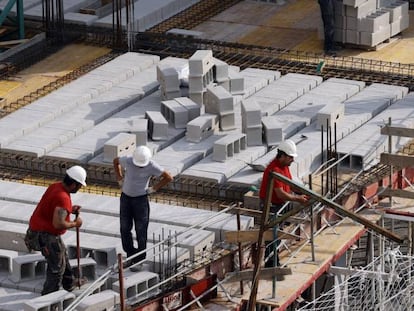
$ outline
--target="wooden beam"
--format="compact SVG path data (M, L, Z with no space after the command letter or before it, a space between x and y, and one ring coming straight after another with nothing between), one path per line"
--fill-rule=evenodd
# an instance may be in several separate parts
M260 270L259 279L271 279L276 276L277 280L282 280L285 278L282 276L292 274L291 268L270 267L272 268L263 268ZM254 274L254 270L252 269L247 269L241 271L231 272L226 274L226 281L237 282L237 281L250 280L252 279Z
M386 135L414 138L414 129L410 128L400 127L395 127L387 125L385 125L385 126L381 128L381 134Z
M295 189L297 189L302 193L308 195L309 197L322 203L326 206L334 209L336 213L344 217L348 217L355 221L376 232L396 242L401 244L404 240L400 237L391 231L387 230L380 226L355 213L344 208L338 204L332 201L325 198L309 189L304 187L296 182L280 174L272 172L271 175L278 180L283 182ZM273 221L269 223L269 226L274 226L278 224L283 221L284 216L277 218Z
M382 153L380 156L380 161L382 164L391 165L403 168L407 167L414 166L414 156L404 155L386 153Z
M414 192L401 189L393 189L387 188L382 192L380 196L391 197L397 197L410 199L414 199Z
M249 242L253 243L258 242L259 230L253 229L254 230L240 231L227 231L224 233L225 237L225 241L232 243L238 243ZM277 238L280 239L297 239L301 237L282 231L278 231ZM273 234L273 230L271 229L264 232L264 237L265 241L270 241L274 240Z
M0 47L5 47L19 44L24 43L30 40L28 39L20 39L16 40L2 41L0 43Z

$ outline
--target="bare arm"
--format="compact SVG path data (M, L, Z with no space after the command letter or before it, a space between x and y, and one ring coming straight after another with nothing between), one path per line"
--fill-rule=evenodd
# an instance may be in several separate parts
M305 195L299 195L292 193L288 193L281 188L274 188L274 191L278 198L279 198L284 201L290 201L302 203L306 203L308 201L308 197Z
M121 181L123 179L122 168L119 161L119 157L115 157L117 158L114 158L113 163L114 170L117 180L117 181Z
M72 221L66 221L66 217L68 214L67 210L61 207L56 207L54 211L53 218L52 222L54 227L59 230L65 229L69 229L75 227L80 227L82 224L82 219L78 216Z
M173 178L169 172L165 171L161 174L159 182L153 186L153 188L156 192L157 191L164 186L173 180Z

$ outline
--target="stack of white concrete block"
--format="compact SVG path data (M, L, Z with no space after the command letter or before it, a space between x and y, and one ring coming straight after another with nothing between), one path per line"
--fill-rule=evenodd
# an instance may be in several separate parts
M225 131L235 129L236 127L235 105L233 95L222 86L208 86L205 99L205 112L208 113L217 114L219 117L219 124L220 130Z
M188 79L189 89L189 96L192 100L200 105L204 104L203 103L203 95L205 94L207 87L214 83L214 77L213 68L214 64L213 59L213 55L211 50L198 50L188 59L189 65L189 75Z
M247 145L250 146L262 145L263 142L262 137L263 126L262 125L262 113L259 105L253 98L249 98L242 101L241 106L242 128L242 132L246 134L247 141Z
M186 97L179 97L172 100L162 101L161 104L161 113L174 127L178 129L187 127L187 123L199 116L200 116L200 106L196 103L190 99Z
M359 45L363 47L375 47L408 28L409 24L408 2L400 0L344 0L340 1L336 1L335 10L335 41L348 44Z

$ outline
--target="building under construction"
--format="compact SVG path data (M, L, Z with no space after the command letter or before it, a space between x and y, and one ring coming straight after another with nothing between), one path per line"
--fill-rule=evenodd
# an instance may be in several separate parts
M335 1L335 41L342 49L330 57L323 52L323 28L318 1L300 0L269 1L211 0L126 1L112 0L6 0L0 2L1 89L0 114L0 310L335 310L413 310L414 203L413 198L414 76L413 1L393 0ZM87 170L87 186L72 196L73 203L82 206L83 225L77 232L70 230L62 236L75 274L89 280L71 292L62 290L41 296L48 264L40 252L29 252L24 242L30 216L49 184L61 180L68 168L79 164ZM116 156L131 155L137 145L149 146L155 160L175 178L163 189L150 195L151 210L146 258L137 269L131 269L121 244L119 224L119 189L112 162ZM291 166L292 180L273 173L268 178L288 184L295 192L309 196L309 205L293 204L271 213L270 188L262 202L258 196L264 169L276 155L279 144L288 138L296 143L298 155ZM279 267L264 267L267 254L281 258Z

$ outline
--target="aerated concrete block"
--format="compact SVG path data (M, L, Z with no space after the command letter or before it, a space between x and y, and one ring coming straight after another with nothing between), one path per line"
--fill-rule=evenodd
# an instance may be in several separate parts
M343 0L343 4L347 6L352 6L350 7L356 8L360 6L366 2L368 0Z
M188 110L188 118L190 122L192 120L201 115L200 114L201 110L200 105L199 105L189 98L187 97L178 97L174 99L176 101Z
M88 296L84 298L76 308L77 310L82 311L88 311L109 310L113 310L114 306L120 303L120 294L111 290L104 290L104 291L94 294Z
M175 68L169 67L161 67L158 64L157 69L157 75L158 81L162 87L166 92L175 91L179 90L180 88L180 83L179 74L176 70Z
M189 120L188 114L188 110L184 107L178 102L174 100L170 100L166 101L162 101L161 104L161 112L166 119L171 123L172 123L174 127L178 129L181 128L186 128L186 126Z
M213 59L213 55L211 50L198 50L188 59L189 65L189 75L192 76L204 76L212 68L214 64Z
M155 273L150 272L146 271L141 271L136 273L131 274L124 278L123 282L123 286L124 296L126 299L133 298L139 301L146 299L155 295L159 292L159 288L156 286L159 282L159 276ZM121 288L120 287L119 281L113 283L113 290L120 293ZM149 291L146 291L151 288L154 288Z
M250 127L243 129L243 133L247 134L246 135L247 143L248 146L259 146L263 144L262 137L263 130L263 126L261 124L260 126L252 127Z
M265 142L268 146L273 146L278 144L282 141L284 140L284 135L282 126L278 123L278 118L274 116L267 116L262 118L263 130L263 134Z
M136 146L147 145L148 139L148 120L143 118L138 118L130 121L129 133L130 133L136 136Z
M229 67L227 63L218 59L213 57L213 61L214 65L213 69L214 75L214 80L219 83L221 83L228 80L229 72Z
M395 2L380 9L387 11L389 11L390 15L390 23L392 23L398 20L402 17L408 17L409 15L408 10L409 12L409 5L407 1L397 1Z
M152 139L155 140L167 140L168 138L168 122L161 113L162 112L154 111L146 111L145 116L146 119L148 119L148 125L149 133Z
M379 31L382 27L386 27L389 23L390 15L388 11L384 11L380 10L376 12L358 20L358 31L366 32L370 32L373 33Z
M245 87L244 82L245 84L244 77L239 73L235 73L237 72L230 71L229 73L230 89L230 93L233 94L243 94L244 92Z
M254 126L260 126L261 124L262 113L259 105L252 97L251 99L247 99L242 101L241 105L242 121L242 128L246 128Z
M230 113L226 114L223 114L219 116L219 124L220 130L225 131L227 131L232 130L238 128L236 127L235 118L235 113Z
M385 26L380 28L381 29L375 32L360 32L359 35L359 41L361 45L370 46L372 47L377 45L389 39L391 34L391 27L389 24Z
M38 252L31 254L27 254L15 257L12 260L12 273L11 278L14 282L18 282L26 280L31 280L44 277L46 272L46 261L43 255Z
M218 140L214 143L213 150L213 160L221 162L225 162L228 158L233 157L235 153L239 153L241 150L245 150L247 146L246 135L239 133L230 134L223 137Z
M234 99L231 93L230 93L221 86L209 86L207 88L205 106L205 113L212 113L222 115L234 112Z
M347 6L345 6L346 10L346 16L348 16L358 18L362 18L376 11L377 7L377 5L376 0L366 0L357 7Z
M214 114L210 114L206 113L194 119L187 124L186 139L192 142L199 142L206 138L210 136L215 132L218 131L219 120L218 116Z
M340 120L344 115L345 108L344 104L340 103L334 103L336 104L330 103L332 104L327 105L320 110L317 114L316 129L320 129L323 128L323 129L327 130L327 126L328 127L332 129L334 128L334 124Z
M132 134L124 133L119 133L119 134L107 141L104 145L104 157L103 161L112 163L113 159L117 157L128 155L132 154L132 153L136 146L136 135Z
M392 37L400 33L409 27L409 18L407 17L402 17L402 18L390 24L391 29L390 30L390 36Z
M29 300L23 303L25 311L41 311L64 310L75 300L76 296L72 293L68 292L65 290L60 290L55 292L54 292L38 297Z

